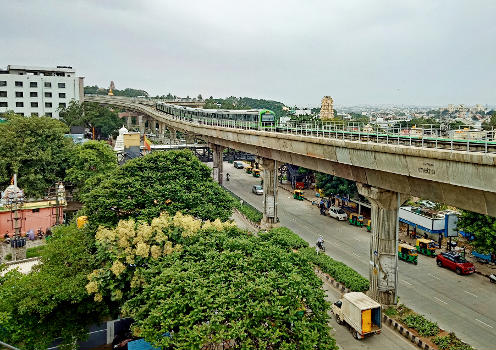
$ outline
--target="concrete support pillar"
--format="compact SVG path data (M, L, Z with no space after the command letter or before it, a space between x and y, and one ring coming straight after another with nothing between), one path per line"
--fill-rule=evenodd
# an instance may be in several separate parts
M129 114L127 117L127 129L130 130L132 126L132 118Z
M151 131L152 134L156 135L157 131L156 124L157 123L155 119L151 119L149 120Z
M170 142L170 144L176 144L177 139L176 141L177 134L176 129L172 128L169 128Z
M264 210L263 212L262 227L269 229L277 224L278 221L277 216L277 201L278 187L277 180L278 170L277 161L271 159L263 158L262 162L264 170L263 171Z
M138 121L140 133L142 135L144 135L145 131L145 124L144 120L143 115L139 115L138 117Z
M165 137L165 132L166 128L165 123L161 122L160 124L159 122L159 136L160 140L162 140L163 141Z
M382 304L388 305L397 304L397 299L398 269L397 267L398 259L397 255L399 222L398 221L398 211L402 201L400 193L386 190L357 183L359 193L367 198L371 203L371 219L372 225L370 245L370 256L369 273L370 285L369 296Z
M195 138L195 134L191 133L186 133L185 136L186 140L186 144L194 144Z
M213 156L213 165L212 176L215 182L216 182L220 185L224 184L223 183L223 153L224 147L220 145L212 144L209 145L212 150Z

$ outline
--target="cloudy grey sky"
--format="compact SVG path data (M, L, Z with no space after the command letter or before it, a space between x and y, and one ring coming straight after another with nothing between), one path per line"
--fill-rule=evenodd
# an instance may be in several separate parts
M1 24L0 67L13 64L53 66L58 65L72 65L85 79L86 85L108 86L111 79L120 90L125 87L142 88L154 95L170 92L178 95L226 97L232 95L280 100L287 104L318 105L323 95L331 95L337 105L380 104L441 105L450 103L481 104L496 104L496 1L492 0L275 0L240 1L236 0L122 0L116 1L94 0L1 0Z

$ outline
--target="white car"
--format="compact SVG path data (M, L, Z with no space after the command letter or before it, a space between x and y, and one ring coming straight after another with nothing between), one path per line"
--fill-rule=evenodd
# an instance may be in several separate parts
M347 220L347 216L346 212L342 209L337 207L330 207L328 211L329 215L332 217L341 221Z
M260 185L254 185L252 188L252 193L256 194L257 195L263 195L263 187Z

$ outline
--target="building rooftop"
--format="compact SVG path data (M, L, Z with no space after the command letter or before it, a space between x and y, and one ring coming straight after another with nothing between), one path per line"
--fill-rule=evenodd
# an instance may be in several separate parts
M75 69L69 66L45 67L30 66L14 65L8 65L6 70L0 70L0 73L5 74L33 73L42 73L45 75L52 73L75 73Z

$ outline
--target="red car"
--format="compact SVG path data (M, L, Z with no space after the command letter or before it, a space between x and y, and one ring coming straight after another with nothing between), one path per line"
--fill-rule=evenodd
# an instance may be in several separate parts
M436 262L439 267L445 267L450 269L454 271L458 274L470 274L475 272L475 268L473 264L467 261L462 257L459 254L447 252L445 253L441 253L436 256Z

